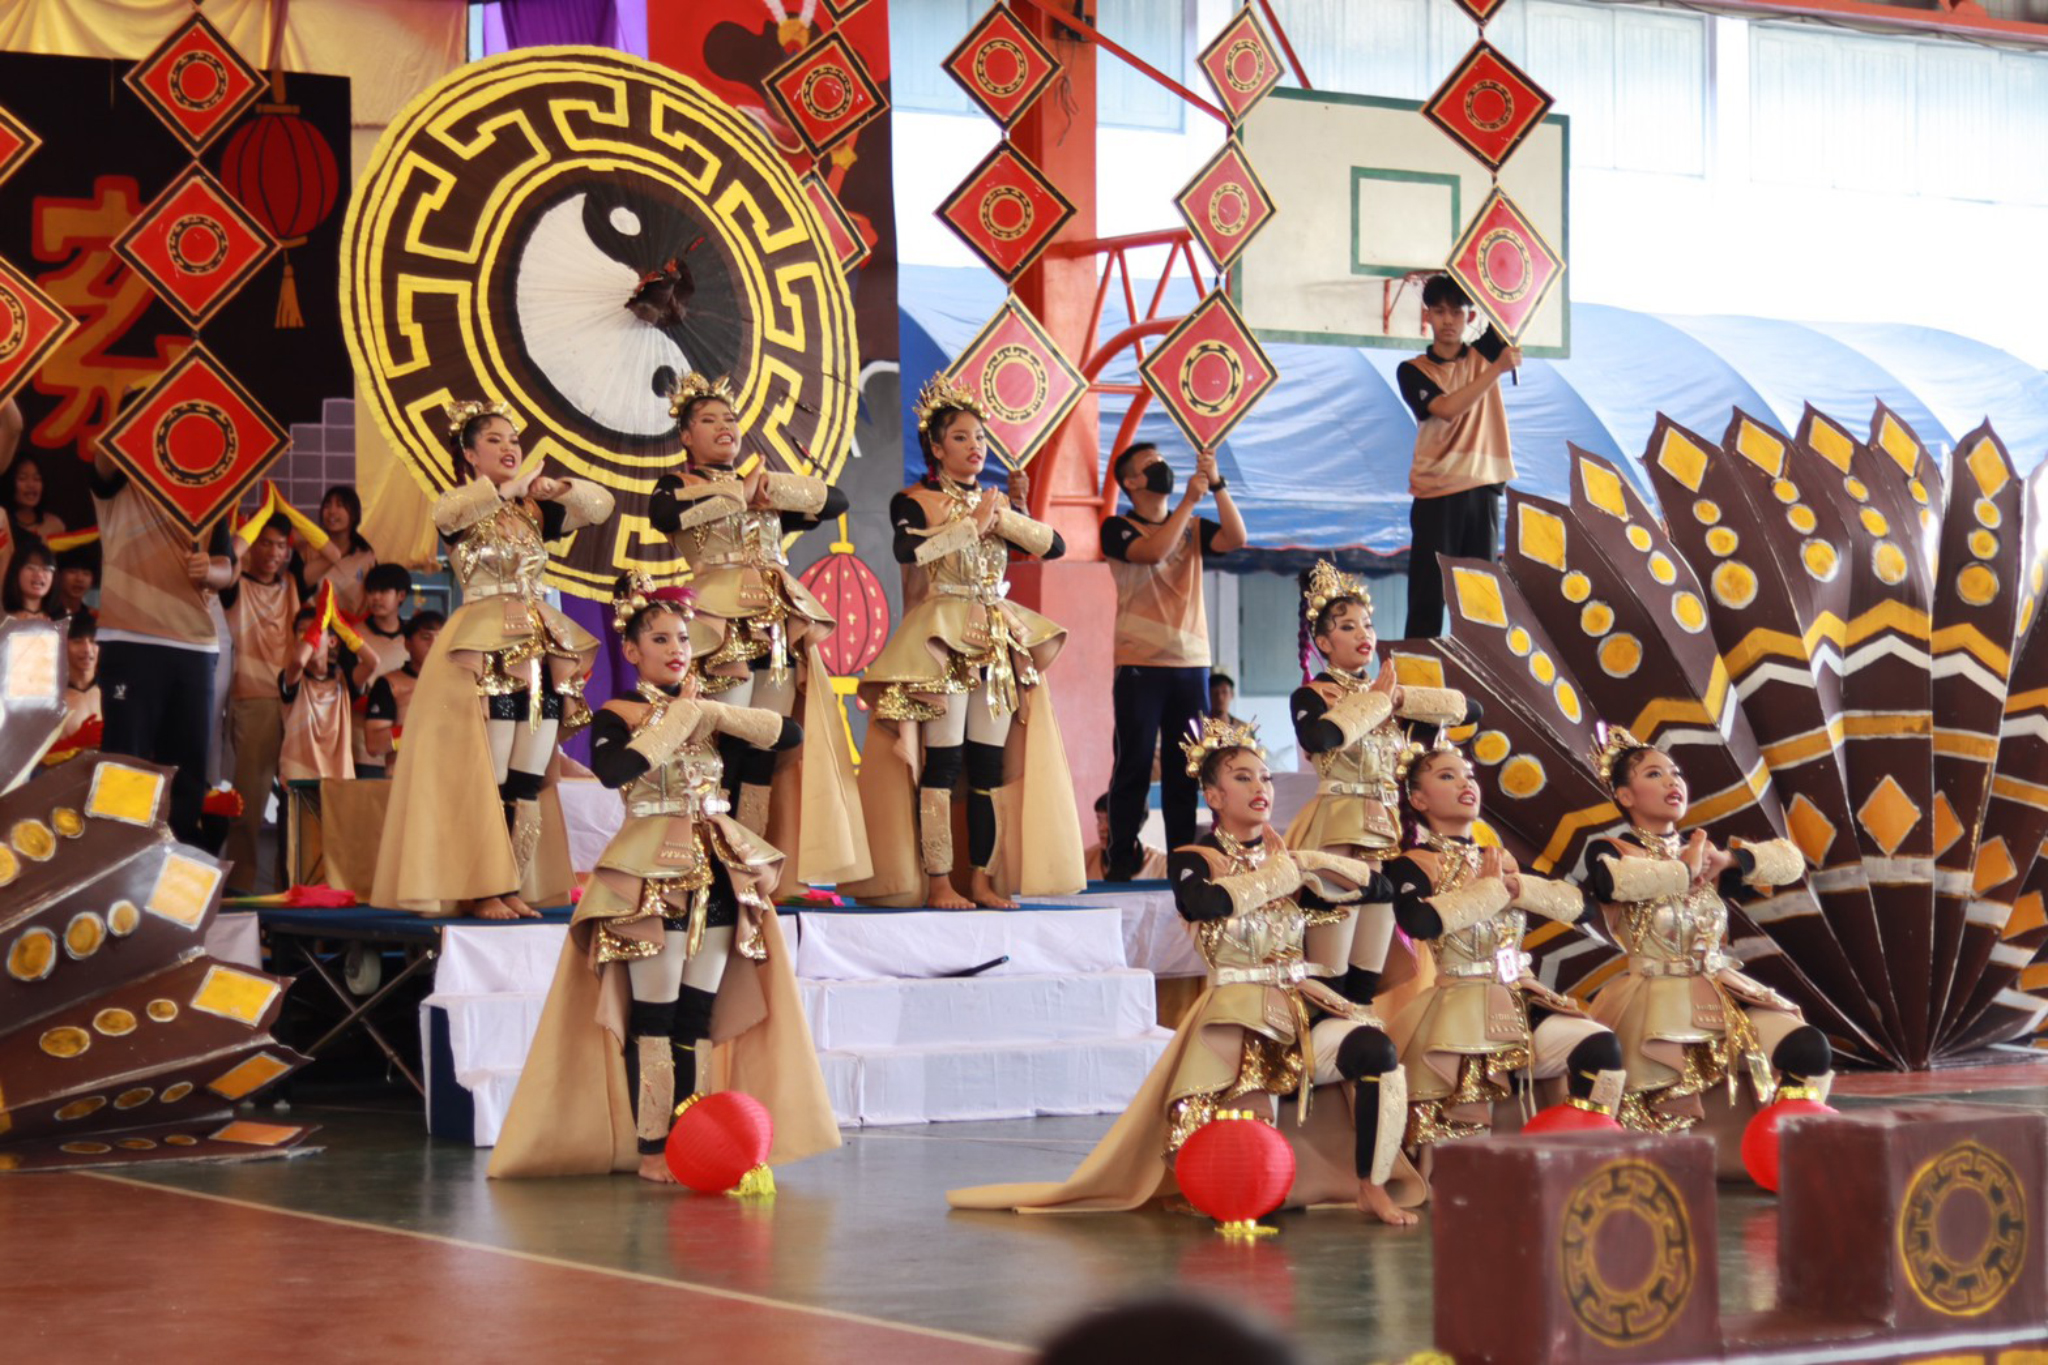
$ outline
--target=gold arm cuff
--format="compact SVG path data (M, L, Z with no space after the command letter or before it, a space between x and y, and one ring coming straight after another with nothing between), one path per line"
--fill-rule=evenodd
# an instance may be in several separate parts
M1347 695L1330 706L1323 718L1338 726L1347 749L1387 720L1394 713L1389 695L1378 691L1364 690Z
M1442 726L1456 725L1463 720L1467 710L1466 696L1457 689L1405 686L1399 713L1404 719Z
M1255 870L1216 879L1215 884L1226 892L1231 902L1234 914L1245 914L1297 890L1301 884L1301 872L1292 858L1284 854L1274 854Z
M1584 903L1580 890L1572 884L1521 873L1519 877L1521 894L1512 901L1513 907L1561 922L1576 921L1582 912Z
M924 565L966 549L973 545L980 539L972 520L961 518L949 522L925 535L915 551L915 563Z
M645 724L635 732L627 747L640 754L654 766L662 765L684 744L689 740L703 718L702 708L706 704L678 698L670 702L660 720L653 724Z
M1640 902L1684 894L1690 887L1691 875L1683 861L1668 858L1619 856L1609 860L1616 902Z
M1050 526L1010 509L1006 508L997 514L994 530L1000 536L1032 556L1042 556L1052 547L1055 532Z
M1444 933L1453 933L1490 918L1508 908L1510 901L1504 881L1496 876L1476 880L1458 890L1429 897L1428 902L1437 912L1442 922Z
M566 488L556 500L566 510L565 531L601 524L610 520L616 504L613 494L601 485L578 479L565 479Z
M1374 867L1365 861L1315 850L1292 850L1290 855L1301 870L1303 884L1326 900L1340 903L1356 899L1371 882L1374 874Z
M676 529L680 531L720 520L745 510L745 503L736 485L704 484L679 490L673 496L680 506Z
M828 493L828 484L821 478L787 473L770 473L763 478L768 505L776 510L814 515L823 509Z
M496 488L487 479L477 478L449 490L436 499L432 511L432 518L438 530L444 535L454 535L482 521L496 512L501 504Z
M1754 859L1752 869L1743 879L1751 887L1764 888L1786 886L1798 882L1806 870L1805 858L1796 845L1785 839L1774 839L1756 843L1745 843L1740 846Z
M770 749L781 735L782 716L764 708L743 707L714 702L701 702L701 706L712 728L757 748Z

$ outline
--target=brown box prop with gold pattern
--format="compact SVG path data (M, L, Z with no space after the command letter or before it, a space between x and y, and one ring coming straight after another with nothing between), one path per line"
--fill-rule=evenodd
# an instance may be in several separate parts
M2042 1191L2048 1176L2048 1116L1999 1106L1939 1103L1789 1120L1782 1136L1780 1234L1781 1305L1789 1310L1862 1321L1904 1333L1949 1333L2048 1323L2048 1208Z
M1436 1345L1462 1365L1478 1362L1652 1361L1716 1356L1720 1353L1714 1152L1711 1139L1621 1133L1478 1139L1438 1147L1433 1178Z

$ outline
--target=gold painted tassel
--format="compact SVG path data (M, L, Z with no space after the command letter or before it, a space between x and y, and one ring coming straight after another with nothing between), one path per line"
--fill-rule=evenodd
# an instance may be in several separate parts
M777 1192L775 1180L771 1168L764 1163L756 1166L746 1173L735 1187L727 1192L728 1197L773 1199Z

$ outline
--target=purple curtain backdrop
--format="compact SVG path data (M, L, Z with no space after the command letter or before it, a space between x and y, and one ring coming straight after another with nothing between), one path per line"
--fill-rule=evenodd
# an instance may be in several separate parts
M648 51L646 0L499 0L478 6L482 45L476 56L491 56L523 46L588 45L611 47L645 57Z

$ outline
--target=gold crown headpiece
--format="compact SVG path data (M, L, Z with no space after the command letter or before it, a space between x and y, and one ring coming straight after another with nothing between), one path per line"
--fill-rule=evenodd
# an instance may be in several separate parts
M488 415L503 418L517 431L523 425L514 409L502 402L485 402L478 400L466 400L446 405L444 411L447 421L447 436L458 441L465 426L475 418Z
M1444 732L1439 730L1433 742L1426 746L1413 740L1406 744L1395 760L1396 783L1405 790L1414 767L1442 754L1460 752L1458 745L1452 742Z
M672 420L680 421L685 407L699 398L716 398L737 409L737 397L729 374L712 378L694 371L685 374L678 379L670 391L669 413Z
M628 575L628 581L623 590L616 591L612 599L612 622L614 634L622 637L635 612L658 602L670 607L686 620L694 619L695 594L689 589L673 585L657 587L646 573L635 571Z
M979 418L985 416L978 397L954 384L948 375L942 372L933 375L920 391L914 411L918 429L921 433L929 430L931 419L940 409L954 409L967 411Z
M1372 612L1372 600L1370 590L1362 580L1340 571L1329 561L1319 559L1311 570L1304 596L1304 617L1312 630L1318 617L1332 602L1345 598L1357 598L1363 605L1369 618Z
M1267 752L1259 742L1256 720L1240 721L1233 718L1209 716L1203 718L1200 725L1180 744L1186 759L1186 771L1189 776L1198 776L1205 759L1214 751L1241 747L1250 749L1264 760Z
M1618 759L1631 750L1648 747L1624 727L1608 725L1602 722L1596 728L1596 743L1588 757L1595 776L1612 793L1614 786L1613 771Z

